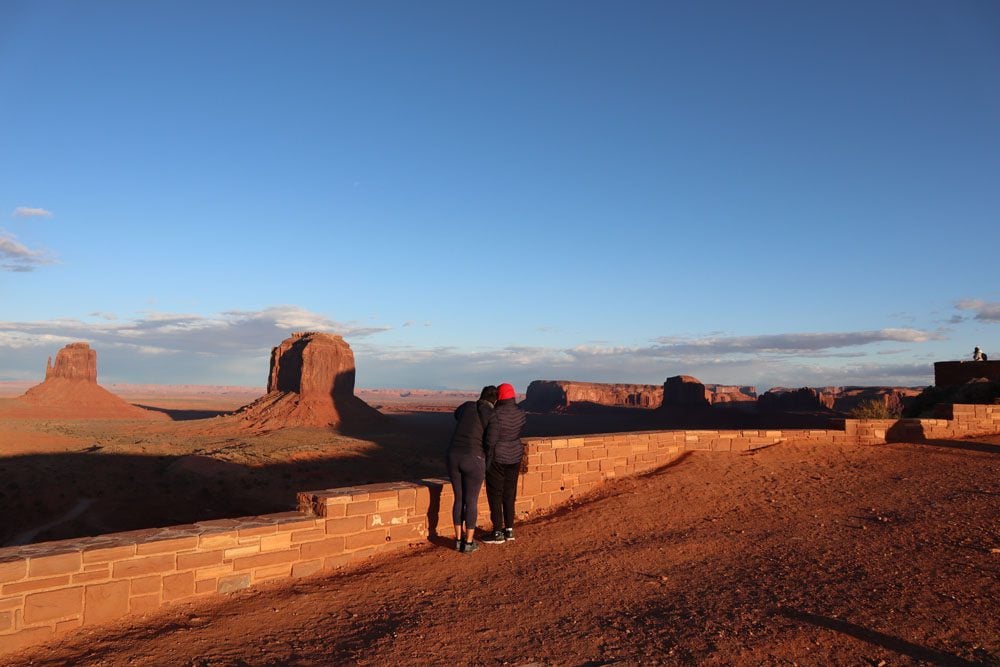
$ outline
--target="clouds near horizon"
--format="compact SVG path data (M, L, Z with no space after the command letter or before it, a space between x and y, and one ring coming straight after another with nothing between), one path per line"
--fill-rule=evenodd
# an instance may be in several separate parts
M295 331L322 331L346 336L356 353L359 386L402 386L429 388L469 388L505 379L523 387L536 378L614 382L661 383L670 375L689 374L711 383L772 385L891 384L919 385L928 382L931 365L922 363L878 363L881 353L900 353L899 343L919 344L942 339L942 334L911 328L848 332L789 333L751 336L661 337L644 346L580 345L569 347L514 345L495 348L463 349L452 346L423 347L380 343L371 337L390 328L341 322L296 306L283 305L254 310L231 310L212 315L152 312L127 320L97 311L82 319L74 318L28 322L0 321L0 369L19 377L44 366L38 361L69 342L86 341L99 351L99 369L114 380L170 384L223 384L256 383L266 376L269 350ZM865 347L880 343L896 343L892 349L866 352ZM841 361L835 368L825 361L832 357ZM38 349L38 360L31 356L31 349Z

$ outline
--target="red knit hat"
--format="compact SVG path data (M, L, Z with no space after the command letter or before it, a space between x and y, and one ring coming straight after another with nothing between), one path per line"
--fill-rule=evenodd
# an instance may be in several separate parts
M498 386L499 400L513 399L517 396L514 388L511 384L507 383L503 383Z

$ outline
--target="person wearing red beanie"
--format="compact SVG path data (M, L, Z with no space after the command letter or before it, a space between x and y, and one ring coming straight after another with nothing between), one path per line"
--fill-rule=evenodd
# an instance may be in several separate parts
M486 538L481 541L485 544L499 544L514 540L514 521L517 486L523 452L523 446L520 436L526 421L526 414L516 403L516 391L510 383L503 383L498 386L498 400L493 411L497 424L497 443L488 456L486 475L487 498L489 502L493 532Z
M516 399L516 393L514 388L511 384L507 383L503 383L498 386L498 400Z

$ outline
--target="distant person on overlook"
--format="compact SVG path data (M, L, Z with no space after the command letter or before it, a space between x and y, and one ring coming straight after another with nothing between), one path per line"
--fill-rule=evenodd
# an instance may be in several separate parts
M493 407L499 397L497 387L491 385L483 388L478 401L468 401L459 406L454 413L457 423L451 439L446 458L449 477L454 491L453 518L456 550L469 555L479 547L473 540L478 517L478 499L485 478L487 453L491 452L497 441L497 422Z
M973 354L973 361L987 361L987 355L977 346L975 346Z
M496 446L491 451L487 461L486 484L493 531L490 536L482 540L485 544L499 544L514 540L514 521L517 486L523 451L523 445L520 436L526 421L526 413L515 403L516 393L514 387L506 382L498 386L498 401L494 410L497 422L498 434Z

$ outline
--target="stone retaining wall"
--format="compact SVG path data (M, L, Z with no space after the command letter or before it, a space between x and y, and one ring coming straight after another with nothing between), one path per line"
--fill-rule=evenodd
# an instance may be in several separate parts
M363 561L372 556L425 544L431 538L451 539L452 490L446 479L426 479L299 493L299 511L212 521L0 549L0 654L38 643L76 628L104 623L128 615L140 615L173 603L235 591L263 581L301 577ZM526 439L526 455L519 484L518 514L525 517L539 514L598 487L606 480L651 470L670 462L686 451L741 452L789 441L798 442L880 444L888 441L948 438L1000 432L1000 406L954 406L950 419L916 420L846 420L843 430L711 430L663 431ZM480 525L489 524L484 493L480 499Z
M993 360L985 362L965 361L954 361L934 362L935 386L942 387L950 387L959 386L978 378L984 378L996 382L1000 382L1000 360Z

